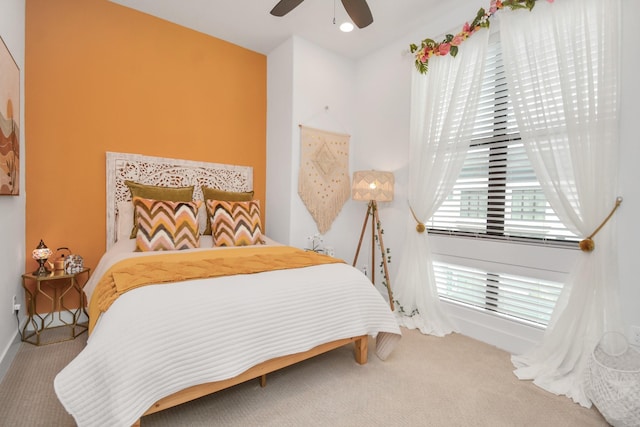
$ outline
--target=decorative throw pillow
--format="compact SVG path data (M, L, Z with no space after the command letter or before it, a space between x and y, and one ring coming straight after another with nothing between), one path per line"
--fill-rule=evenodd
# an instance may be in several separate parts
M207 200L206 205L212 226L213 246L239 246L254 245L262 242L262 228L260 214L260 205L258 200L246 201L239 201L235 202L231 201Z
M129 189L133 198L138 197L148 199L181 202L192 202L194 186L184 187L168 187L148 185L138 183L127 180L125 182ZM134 216L134 223L131 232L130 238L136 238L137 232Z
M135 218L137 227L136 242L136 251L151 251L191 249L199 247L199 237L197 216L201 201L183 202L161 201L136 197L133 201Z
M201 188L203 194L203 198L206 202L208 200L231 201L249 201L253 200L254 193L253 191L245 192L235 192L225 191L209 187L203 186ZM203 234L208 235L212 234L211 231L211 224L209 216L207 214L207 221L205 230Z

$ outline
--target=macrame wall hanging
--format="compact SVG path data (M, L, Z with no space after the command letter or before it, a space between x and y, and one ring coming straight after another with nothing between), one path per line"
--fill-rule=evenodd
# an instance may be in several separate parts
M318 230L321 234L326 233L350 196L350 177L348 167L349 144L350 136L312 128L300 125L301 133L301 157L298 184L298 193L309 212L317 224Z

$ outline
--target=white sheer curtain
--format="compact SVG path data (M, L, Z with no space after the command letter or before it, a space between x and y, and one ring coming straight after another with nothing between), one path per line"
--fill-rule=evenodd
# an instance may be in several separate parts
M457 57L448 56L432 58L427 75L413 71L410 129L409 182L408 191L409 203L418 221L423 224L429 219L452 190L463 164L471 137L477 107L489 30L481 29L461 45ZM394 294L397 301L396 314L400 324L409 328L418 328L422 333L443 336L457 329L442 308L437 292L427 232L420 233L416 231L416 220L409 215L407 238L402 254Z
M537 2L534 11L505 12L500 15L500 31L505 71L521 137L548 200L564 224L579 236L587 237L599 226L614 206L617 194L618 158L618 120L619 0L562 0L552 4ZM594 239L596 249L592 252L581 252L557 304L541 344L526 355L512 356L516 375L522 379L533 379L535 384L553 393L566 395L583 406L590 407L592 403L585 394L583 383L587 363L593 349L605 331L621 330L619 311L615 221L607 223Z

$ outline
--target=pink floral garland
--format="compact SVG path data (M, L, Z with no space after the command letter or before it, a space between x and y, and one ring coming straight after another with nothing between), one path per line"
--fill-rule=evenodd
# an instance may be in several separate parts
M457 35L447 34L444 40L438 43L431 39L424 39L419 46L411 43L410 50L415 56L415 63L416 67L420 73L425 74L428 70L428 60L433 56L444 56L448 54L454 57L458 54L458 46L464 41L481 28L489 28L490 22L490 18L499 10L508 7L513 10L526 8L531 11L535 5L535 0L491 0L490 8L486 12L484 8L480 8L475 18L470 25L467 21L460 32ZM555 0L546 0L551 4Z

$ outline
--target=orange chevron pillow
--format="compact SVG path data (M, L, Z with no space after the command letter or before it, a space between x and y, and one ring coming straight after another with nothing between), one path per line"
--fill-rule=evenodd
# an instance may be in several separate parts
M184 187L167 187L141 184L133 181L126 180L125 183L129 188L132 198L138 197L148 199L181 202L188 202L192 201L194 186ZM133 220L134 222L130 237L131 239L136 238L137 231L135 221L135 214Z
M210 219L214 246L241 246L254 245L262 242L262 228L260 214L260 205L258 200L244 201L232 201L206 200L207 211Z
M134 217L137 228L135 252L191 249L199 247L199 237L197 216L201 201L181 202L163 201L133 197Z
M254 191L242 192L237 192L225 191L205 186L201 186L204 201L205 200L238 201L249 201L253 200ZM207 235L212 235L210 218L211 217L207 216L206 221L206 225L203 233L201 234Z

